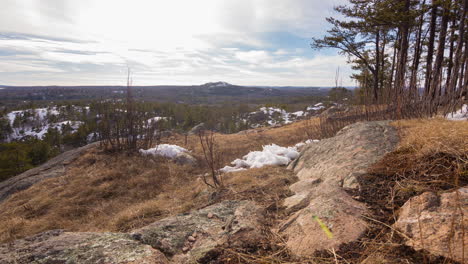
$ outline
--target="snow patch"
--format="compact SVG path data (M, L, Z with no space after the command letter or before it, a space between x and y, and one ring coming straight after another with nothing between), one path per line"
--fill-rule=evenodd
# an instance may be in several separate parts
M237 159L230 163L234 166L226 166L219 170L224 173L237 171L242 170L248 168L260 168L264 166L271 165L286 165L299 156L299 153L296 147L282 147L275 144L264 146L262 151L254 151L250 152L241 159Z
M325 108L326 107L322 104L324 103L318 103L313 106L311 106L307 107L307 111L317 111Z
M39 139L43 139L43 138L50 128L53 129L57 129L60 133L62 130L63 126L68 125L69 125L71 129L70 133L75 133L81 125L85 124L84 123L80 121L62 121L64 122L53 123L47 124L41 127L36 127L28 126L20 128L13 128L13 133L10 135L10 139L18 139L22 138L26 136L30 136L35 137Z
M139 151L142 155L146 155L161 156L169 158L174 158L179 154L184 152L188 152L188 150L179 146L175 145L167 144L160 144L153 148L147 150L141 149Z
M459 121L468 120L468 105L466 104L464 105L463 105L461 109L457 111L446 115L446 119L454 121Z
M293 112L292 115L295 115L297 117L301 117L306 115L307 114L303 111L296 111L298 112Z

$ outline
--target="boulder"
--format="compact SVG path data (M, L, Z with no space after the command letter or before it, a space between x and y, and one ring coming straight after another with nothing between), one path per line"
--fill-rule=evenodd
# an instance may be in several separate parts
M201 131L206 130L206 128L204 123L201 123L195 126L190 130L188 134L191 135L198 135Z
M367 223L360 217L367 212L365 205L356 201L341 188L337 188L333 186L324 185L314 191L313 197L303 209L299 210L280 226L280 231L288 237L287 244L288 248L296 255L301 256L310 256L317 251L331 249L333 248L338 249L340 245L354 241L363 235L367 228ZM321 223L325 224L326 228L331 231L331 235L327 234L327 230L321 226Z
M285 199L284 205L292 215L280 225L280 232L288 237L287 246L294 254L301 256L312 256L316 251L334 248L338 249L343 244L355 241L361 237L366 231L366 224L361 215L368 213L365 205L354 200L344 189L359 189L359 177L366 172L369 167L395 148L398 141L397 131L386 122L374 122L358 123L345 127L333 138L325 139L313 144L307 144L298 158L287 167L293 169L300 180L289 187L294 195ZM327 234L327 228L333 235Z
M332 117L339 116L340 114L349 112L349 108L343 105L340 105L336 106L332 106L321 113L320 116L323 117L327 118Z
M393 151L399 140L396 129L390 126L387 121L378 121L376 122L361 122L350 125L344 128L334 137L322 140L313 144L307 144L303 151L301 152L300 157L290 164L289 168L294 170L300 180L312 178L320 179L325 182L332 182L339 183L341 187L344 181L355 178L360 174L366 173L368 167L381 159L386 154Z
M394 226L406 235L406 245L413 247L416 250L426 250L432 254L446 257L463 263L468 260L468 235L464 234L468 228L468 187L466 186L453 192L438 194L431 192L427 192L412 198L404 204L400 210L398 219Z
M253 202L247 201L223 201L223 202L186 214L166 218L134 231L132 235L134 238L159 250L169 257L173 263L197 263L204 258L209 257L209 254L219 246L224 245L244 247L254 247L263 239L262 226L260 222L262 211L260 207Z
M35 168L29 170L21 174L6 180L0 183L0 203L6 199L11 195L17 192L24 190L45 179L57 177L64 175L66 172L68 165L74 160L90 149L97 146L100 143L94 143L65 152L55 157L43 164Z
M197 164L197 161L193 156L186 152L180 152L182 153L178 153L173 159L176 163L182 165L186 165L193 166Z
M0 245L0 263L5 264L37 264L41 263L68 264L91 263L114 264L167 264L168 262L166 258L162 253L148 245L144 245L132 239L130 235L117 233L96 233L84 232L80 233L68 232L61 230L52 230L25 239L17 240L12 243Z

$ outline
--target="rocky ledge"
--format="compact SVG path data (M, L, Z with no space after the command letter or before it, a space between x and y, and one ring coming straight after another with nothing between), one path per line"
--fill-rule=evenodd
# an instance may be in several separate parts
M11 243L0 245L0 264L24 264L28 263L41 264L45 263L64 264L92 263L135 264L196 263L207 260L215 249L222 246L234 246L243 248L254 247L258 241L263 240L262 226L260 222L262 218L262 209L253 202L247 201L223 201L223 202L189 213L166 218L148 225L129 234L118 233L65 232L61 230L55 230L42 233L28 238L17 240Z

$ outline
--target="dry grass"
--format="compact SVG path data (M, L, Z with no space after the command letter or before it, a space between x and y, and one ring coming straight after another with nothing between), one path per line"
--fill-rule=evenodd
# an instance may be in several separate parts
M213 191L205 186L199 176L208 171L204 166L194 167L185 167L166 160L136 155L110 154L94 149L81 157L73 164L64 176L44 181L14 195L0 205L0 241L9 241L47 230L60 228L72 231L127 231L139 227L167 216L188 211L224 199L251 199L260 202L268 207L278 203L288 192L287 186L294 180L292 174L283 168L264 168L235 173L225 177L226 189L213 198ZM292 145L306 138L298 128L299 124L292 124L281 128L255 129L246 134L217 135L216 139L221 149L224 165L252 150L259 149L265 144L276 143L282 145ZM196 135L188 137L187 148L193 150L193 154L201 160L201 149ZM166 142L183 146L184 137L177 134Z
M198 202L197 198L204 187L194 175L195 169L181 166L162 160L137 156L111 155L94 150L79 158L72 168L62 177L46 180L14 195L0 205L0 235L0 240L5 241L47 230L59 228L75 231L125 231L142 225L168 215L185 211L195 206Z
M50 229L59 228L76 231L126 231L137 228L164 217L198 208L227 199L246 199L255 201L267 209L266 226L273 227L286 216L281 207L282 200L290 195L288 186L296 180L295 176L283 167L268 167L243 171L224 176L225 189L216 191L206 187L198 175L207 172L206 167L183 167L166 160L138 156L112 155L93 150L78 159L66 175L45 181L15 195L0 205L0 241L7 241ZM263 241L254 252L243 249L221 249L218 263L359 263L375 251L385 258L389 257L404 263L422 263L426 256L401 245L401 239L388 227L394 222L398 208L410 197L428 190L448 190L457 185L467 184L468 122L455 122L441 119L397 121L393 123L401 135L401 142L396 151L389 154L379 163L374 166L370 174L362 180L362 192L355 194L372 209L369 234L360 241L346 246L336 252L325 252L312 259L295 259L285 248L283 238L274 233L269 233L269 241ZM261 128L230 135L216 134L216 140L222 153L223 164L227 164L253 150L259 150L264 145L274 143L283 146L290 146L307 139L305 127L316 121L302 121L278 128ZM187 137L187 145L183 135L176 135L163 142L183 146L191 150L201 160L202 151L196 135ZM437 263L440 259L429 259L427 263Z
M408 120L394 121L393 125L398 128L401 134L401 142L399 148L402 149L411 149L421 155L437 152L466 153L468 152L468 122L464 121L451 121L441 118L436 118L432 119Z

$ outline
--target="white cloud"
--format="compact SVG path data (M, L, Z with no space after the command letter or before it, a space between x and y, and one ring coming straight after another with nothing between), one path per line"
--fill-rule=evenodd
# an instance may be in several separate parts
M271 60L271 56L266 51L260 50L251 50L253 51L241 52L237 52L235 53L235 57L242 61L243 61L254 64L258 64L267 61Z
M340 65L344 72L350 72L341 56L316 56L312 58L304 52L309 50L306 42L303 46L288 47L288 38L278 43L264 39L264 35L284 32L308 39L315 34L324 32L324 17L330 14L332 6L345 0L320 1L316 0L205 0L196 1L176 0L79 0L3 0L0 12L0 50L1 62L0 84L115 84L121 82L127 64L135 71L135 84L192 84L215 80L223 80L238 84L273 85L333 85L335 69ZM13 33L2 39L1 33Z

